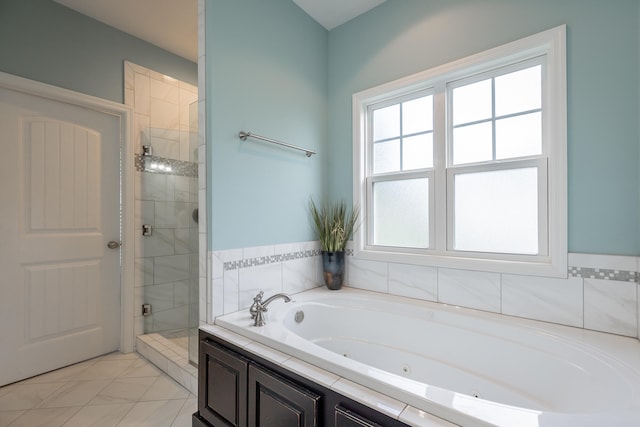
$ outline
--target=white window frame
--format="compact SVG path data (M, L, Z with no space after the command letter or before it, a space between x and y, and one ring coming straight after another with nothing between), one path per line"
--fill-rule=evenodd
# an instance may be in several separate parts
M354 204L363 207L363 223L354 236L354 257L362 259L494 272L555 277L567 277L567 129L566 96L566 26L560 26L505 45L357 93L353 95L353 186ZM539 181L539 189L546 190L547 196L538 207L542 225L546 227L539 237L539 245L543 250L537 255L487 254L451 250L453 215L452 186L455 172L470 172L476 166L447 164L448 127L446 123L446 98L447 84L462 79L533 59L544 57L543 77L544 85L542 118L543 126L543 156L508 161L515 166L534 166L545 172ZM434 95L434 169L428 173L430 185L430 218L430 249L393 248L372 245L372 230L366 220L371 217L371 155L367 142L372 128L368 120L369 106L422 91L432 91ZM478 170L487 171L495 166L478 166ZM385 179L377 176L375 180ZM427 176L422 172L417 175Z
M429 218L434 218L435 212L435 167L429 167L431 168L375 174L368 172L366 179L369 183L366 186L366 199L373 201L373 187L375 183L393 181L395 182L403 180L426 178L429 180ZM380 108L384 108L384 106L399 104L423 96L435 96L432 90L428 90L410 93L398 98L393 98L385 100L382 104L376 103L368 104L367 109L373 106ZM430 244L428 249L434 249L433 239L432 238L435 234L435 221L430 221L429 228ZM366 209L365 218L372 218L373 203L367 203ZM367 227L367 241L373 241L373 227ZM367 170L372 172L373 164L372 156L367 156ZM372 135L373 129L371 123L367 123L367 132ZM415 252L421 253L420 249L403 248L404 251ZM434 140L435 144L435 132L432 131ZM397 250L397 248L388 248L391 250ZM381 248L384 246L377 246Z

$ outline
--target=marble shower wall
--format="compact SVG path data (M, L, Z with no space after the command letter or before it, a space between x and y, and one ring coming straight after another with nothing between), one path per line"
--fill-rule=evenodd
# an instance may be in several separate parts
M136 155L142 153L142 145L152 146L153 160L158 163L166 162L174 167L171 172L154 173L142 170L143 160L137 162L135 188L135 228L137 235L135 251L135 334L187 328L189 324L189 287L198 287L198 226L191 215L198 206L198 179L195 165L198 161L197 116L193 114L193 104L198 98L196 87L129 62L125 62L125 104L134 108L134 138ZM152 315L142 316L141 307L144 302L152 305ZM153 226L152 236L142 236L142 224Z

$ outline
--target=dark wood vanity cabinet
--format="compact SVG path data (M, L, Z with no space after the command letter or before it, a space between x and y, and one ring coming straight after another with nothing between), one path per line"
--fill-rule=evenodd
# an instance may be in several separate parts
M249 360L218 345L208 340L201 340L199 351L198 408L201 417L213 426L243 427L247 426L247 384Z
M370 420L365 418L357 413L348 410L340 406L335 406L335 427L381 427L381 425L374 422Z
M248 427L282 426L301 427L313 427L318 426L320 396L310 390L298 386L277 375L254 364L249 364Z
M281 367L239 348L205 332L200 330L198 410L193 416L193 427L408 427L402 423L298 375L285 370Z

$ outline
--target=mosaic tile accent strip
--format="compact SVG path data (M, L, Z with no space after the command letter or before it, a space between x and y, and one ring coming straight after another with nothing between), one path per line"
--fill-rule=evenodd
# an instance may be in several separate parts
M320 255L320 250L308 250L306 251L300 251L289 253L260 257L239 260L226 262L222 265L225 271L247 268L286 261L297 259L301 259Z
M154 156L144 156L140 154L135 154L135 165L136 171L141 172L158 173L197 178L198 176L198 167L197 163Z
M623 271L608 269L568 266L568 273L570 277L576 277L592 279L597 279L630 282L637 282L639 277L638 272L632 271Z
M225 262L222 267L226 271L234 270L244 268L248 268L270 264L311 257L320 256L321 251L317 249L315 250L310 250L294 252L254 258ZM345 255L349 256L353 255L353 249L345 249Z

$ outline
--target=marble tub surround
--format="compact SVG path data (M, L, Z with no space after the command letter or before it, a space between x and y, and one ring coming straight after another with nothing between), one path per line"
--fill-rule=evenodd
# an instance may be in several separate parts
M425 267L355 259L351 257L347 268L350 273L348 285L357 288L438 302L599 331L634 337L638 337L638 315L639 311L637 274L638 270L638 257L585 254L569 254L569 271L566 279Z
M413 427L455 427L453 424L385 395L318 367L262 344L254 341L227 329L214 325L205 325L200 328L207 332L269 361L345 396Z
M640 338L640 285L638 281L638 257L570 253L567 278L552 278L451 269L357 259L350 250L347 257L347 269L346 286L395 295L448 304L632 337ZM255 294L261 289L268 295L279 292L294 293L317 286L322 283L318 242L304 242L298 244L266 246L214 252L209 253L210 267L213 274L210 282L212 299L209 313L210 319L249 307Z
M320 249L317 241L290 244L274 245L223 251L210 252L213 289L212 318L250 307L253 302L253 297L262 289L266 296L281 292L293 294L319 286L322 282L320 267Z

